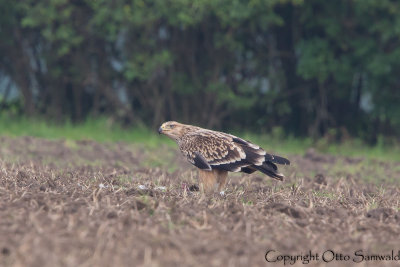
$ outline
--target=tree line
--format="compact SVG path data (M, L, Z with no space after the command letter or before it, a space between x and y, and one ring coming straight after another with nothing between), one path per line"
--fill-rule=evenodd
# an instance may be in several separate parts
M50 119L80 121L90 116L108 115L128 124L141 122L153 128L164 120L171 119L218 129L235 128L267 133L279 125L288 135L320 137L335 132L335 138L353 135L374 144L379 135L398 136L400 131L400 2L390 0L346 0L330 1L308 0L179 0L175 1L157 0L30 0L12 1L0 0L0 75L2 98L1 107L5 108L10 90L18 90L22 113L31 116L45 116Z

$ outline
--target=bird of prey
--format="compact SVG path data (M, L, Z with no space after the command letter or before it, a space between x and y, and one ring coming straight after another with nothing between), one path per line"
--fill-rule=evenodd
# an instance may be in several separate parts
M199 180L203 187L203 190L208 192L213 190L214 186L218 183L218 190L221 191L226 184L228 171L233 172L243 172L248 174L259 171L275 179L283 181L284 175L278 172L277 164L289 165L291 161L282 157L270 154L257 145L233 135L221 132L205 129L195 126L182 124L174 121L168 121L161 125L158 132L167 136L176 141L180 150L187 160L199 169Z

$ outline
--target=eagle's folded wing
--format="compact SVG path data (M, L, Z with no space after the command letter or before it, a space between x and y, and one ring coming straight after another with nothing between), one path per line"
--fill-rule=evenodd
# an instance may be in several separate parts
M215 170L224 171L252 173L256 171L259 171L273 178L280 180L284 178L283 174L279 173L276 164L283 164L288 165L291 163L285 158L270 154L257 145L245 140L230 134L204 129L194 126L181 124L171 121L162 124L159 129L159 133L163 133L173 139L177 142L181 151L188 161L200 169L210 171Z
M208 130L198 130L184 136L180 142L180 147L181 151L193 165L201 169L206 170L219 169L234 172L243 172L250 173L259 170L270 175L276 176L278 167L274 164L290 164L289 160L278 156L269 154L257 145L232 135Z
M269 161L273 163L285 165L290 165L290 161L287 159L279 156L266 153L264 150L257 145L254 144L241 138L237 137L233 135L229 135L235 143L241 144L243 148L247 148L253 151L257 151L260 155L264 155L266 161Z
M223 134L212 131L201 130L203 131L198 131L188 134L181 140L180 147L182 153L187 157L188 161L195 165L197 167L204 170L219 169L236 172L240 171L241 167L251 165L246 159L246 154L239 144L235 144L231 138L226 136Z

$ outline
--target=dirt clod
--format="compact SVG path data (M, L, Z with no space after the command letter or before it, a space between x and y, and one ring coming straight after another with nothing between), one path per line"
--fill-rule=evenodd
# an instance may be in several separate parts
M189 191L194 192L200 191L199 190L199 186L195 184L193 186L192 184L189 188Z
M396 213L390 208L377 208L371 210L366 213L366 217L378 220L385 220L391 216L392 216Z
M6 247L3 247L1 251L1 254L5 256L8 256L10 253L10 249Z
M116 212L112 211L107 214L107 218L110 219L117 218L118 216Z
M327 181L324 175L322 174L317 174L314 178L315 183L323 185L327 185Z
M267 209L272 209L285 214L291 217L296 218L302 218L302 219L307 217L306 213L299 208L290 206L282 203L273 203L268 206L267 205Z

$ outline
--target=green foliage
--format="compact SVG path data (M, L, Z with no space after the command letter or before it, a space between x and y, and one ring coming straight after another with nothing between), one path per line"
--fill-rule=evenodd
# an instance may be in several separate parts
M398 136L400 132L400 40L400 6L396 1L350 0L331 1L273 0L179 0L175 1L155 0L95 0L76 1L56 0L34 0L11 1L0 0L0 9L4 11L0 19L0 78L9 77L18 89L23 103L23 110L27 116L38 115L59 120L82 121L91 116L111 116L128 124L140 122L153 127L168 118L210 127L248 130L261 133L269 133L277 126L296 136L322 137L331 135L330 128L376 145L380 135Z
M301 42L299 45L298 50L301 51L297 68L299 75L305 79L309 79L316 78L320 84L325 82L331 73L336 73L336 66L337 68L339 63L335 62L335 58L327 40L316 38L311 40Z

